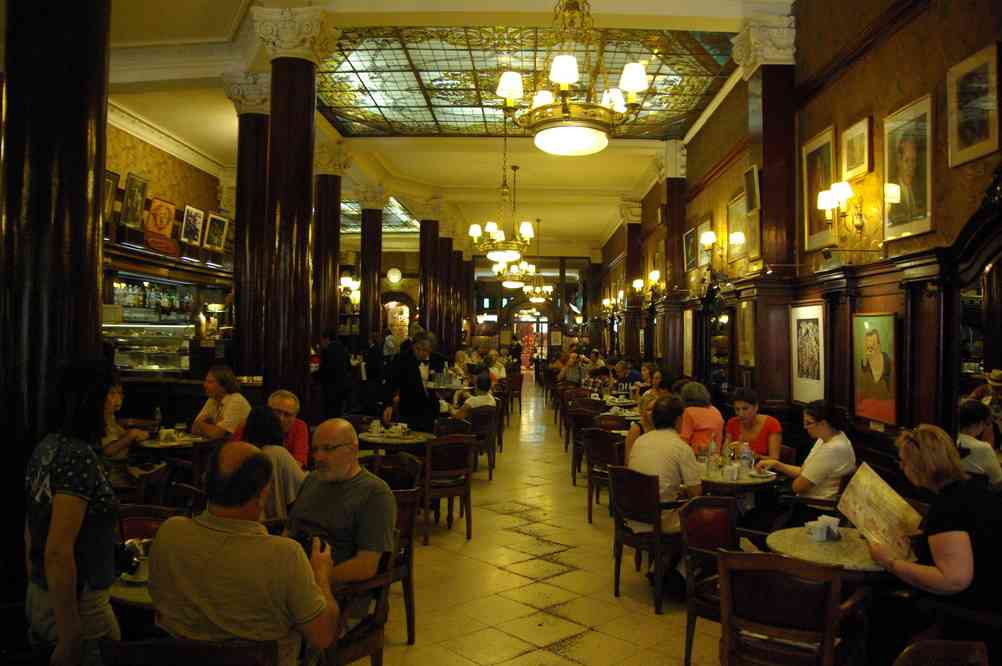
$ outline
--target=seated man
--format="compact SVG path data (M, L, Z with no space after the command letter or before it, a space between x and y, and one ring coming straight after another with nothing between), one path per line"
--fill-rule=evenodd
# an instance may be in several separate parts
M195 518L177 517L168 519L158 530L149 561L149 592L155 606L158 625L173 636L197 640L277 640L280 666L296 666L302 634L313 648L324 649L334 642L339 610L331 594L333 564L330 551L314 538L309 560L301 546L289 538L270 536L258 520L273 470L269 459L250 443L229 441L219 445L212 455L207 476L207 510Z
M496 407L496 401L491 392L491 378L488 373L483 372L476 376L476 381L474 394L465 398L461 407L453 412L452 417L460 419L464 419L468 418L470 411L475 408L487 406ZM460 396L465 392L457 392Z
M203 384L204 390L208 399L194 421L191 428L191 433L215 439L229 438L241 423L245 420L251 409L250 405L240 392L240 386L231 368L224 365L216 365L209 369Z
M306 469L309 455L309 429L306 423L297 417L300 410L300 403L295 394L288 390L280 389L273 392L268 399L268 406L275 414L283 431L283 444L302 469ZM243 440L243 436L246 425L245 421L234 432L232 439L237 440Z
M331 576L335 583L365 580L377 574L382 553L394 551L395 545L396 505L391 489L384 481L358 464L358 439L352 424L343 419L332 419L322 423L314 434L314 450L315 470L308 475L290 512L287 530L292 535L322 536L331 544L334 564ZM364 608L346 610L352 619L364 615Z

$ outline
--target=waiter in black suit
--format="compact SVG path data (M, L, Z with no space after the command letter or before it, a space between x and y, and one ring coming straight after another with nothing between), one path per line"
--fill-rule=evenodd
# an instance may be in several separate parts
M344 405L350 391L351 379L351 368L348 352L338 338L336 329L330 328L323 332L321 342L320 368L318 374L318 378L322 386L324 405L324 418L328 419L342 416Z
M399 354L389 367L385 385L385 396L383 420L388 424L392 419L394 402L395 400L400 421L407 423L412 430L433 432L434 422L439 413L439 402L434 392L427 389L425 385L433 371L429 359L433 346L433 338L425 331L414 336L412 348L409 352Z

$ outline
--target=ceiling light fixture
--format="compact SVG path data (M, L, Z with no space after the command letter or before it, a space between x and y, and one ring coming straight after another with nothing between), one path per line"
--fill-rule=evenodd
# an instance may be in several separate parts
M538 304L545 302L553 291L553 286L545 284L543 276L539 273L534 272L529 277L528 282L523 287L524 293L528 296L531 303ZM536 218L537 262L541 258L540 241L541 234L539 233L540 219Z
M554 84L556 93L541 88L535 94L528 109L518 106L524 95L521 73L509 70L501 75L496 94L504 100L504 111L517 125L533 134L535 144L541 151L560 156L580 156L594 154L605 149L616 127L638 112L641 106L639 95L648 89L647 74L643 62L629 62L624 65L617 87L608 87L608 74L603 65L603 49L592 44L595 32L589 0L557 0L553 22L556 38L549 70L549 81ZM579 82L579 68L576 53L583 54L585 71L594 72L594 79L602 77L605 87L599 103L592 101L594 90L588 89L572 98L572 87Z
M534 233L531 223L527 221L517 224L517 202L515 196L518 166L512 165L512 187L509 188L507 172L508 168L508 137L506 116L504 123L504 134L503 149L500 218L501 222L487 221L483 228L478 223L471 224L467 233L472 239L476 251L486 255L490 261L506 264L512 264L519 261L531 242ZM511 202L511 238L505 232L504 218L506 218L509 198Z

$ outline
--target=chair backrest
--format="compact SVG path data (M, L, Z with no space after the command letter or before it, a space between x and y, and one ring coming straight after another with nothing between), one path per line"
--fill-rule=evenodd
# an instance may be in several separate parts
M766 649L771 639L785 642L777 645L777 652L789 651L789 642L817 644L818 663L832 664L841 597L841 570L771 553L745 553L720 550L718 556L722 633L722 662L729 656L741 653L745 632L754 633L756 650Z
M786 445L780 445L780 454L779 461L785 464L796 465L796 448Z
M417 512L420 500L421 489L415 488L408 490L394 490L393 492L396 502L397 513L396 524L398 542L397 561L401 562L412 557L412 549L416 524Z
M373 416L362 414L351 414L344 416L344 419L351 423L357 433L368 431L369 426L373 420Z
M394 580L393 567L393 553L383 553L375 576L369 579L345 584L334 590L334 597L341 608L354 607L356 600L368 599L370 610L356 625L349 630L346 625L351 614L346 612L340 614L336 628L337 642L328 649L336 651L337 656L333 663L346 664L381 651L384 643L383 636L389 610L389 588Z
M629 421L623 416L607 414L599 414L594 417L594 427L610 431L621 430L628 430L630 426Z
M469 434L472 430L472 424L467 420L450 417L441 417L436 420L434 426L434 435L439 436L454 434Z
M425 445L425 476L426 482L437 478L452 478L465 475L471 475L473 466L473 453L476 442L476 436L471 434L465 435L450 435L430 440Z
M623 466L625 453L622 439L606 430L594 427L588 427L581 430L581 437L583 441L587 460L590 467Z
M513 394L518 394L522 389L524 376L520 371L513 374L509 373L508 379L510 390Z
M926 640L914 643L908 646L895 660L893 666L988 666L989 662L986 644L979 642L953 641L943 640Z
M576 385L572 384L568 388L564 390L563 396L565 401L570 400L574 400L590 398L591 393L590 389L581 388Z
M276 666L278 662L277 641L254 642L248 641L203 641L169 638L135 642L128 642L113 640L102 640L100 644L101 659L106 666L175 666L179 664L212 664L216 666Z
M472 409L469 413L469 418L472 428L472 432L479 441L486 441L495 436L496 430L496 421L498 417L498 410L496 406L491 406L488 405Z
M408 490L419 487L423 465L422 461L415 456L405 452L399 452L394 454L384 455L367 455L359 458L359 464L383 480L394 490Z
M595 413L600 413L606 410L607 406L603 400L587 397L575 398L573 401L573 408L589 410Z
M182 509L190 516L196 515L204 510L206 505L206 494L204 490L190 484L179 482L172 482L167 490L165 504L170 507Z
M164 505L168 484L168 478L171 472L170 466L165 463L161 463L150 471L143 473L138 477L134 501L141 504Z
M608 470L610 479L610 500L617 528L624 527L627 521L636 521L655 525L655 530L660 531L659 480L656 475L647 475L623 466L609 466Z
M690 500L679 511L683 542L685 549L703 551L715 559L718 549L738 550L737 524L737 502L734 497L700 496Z
M187 515L183 509L153 505L137 504L122 504L119 508L119 536L123 543L127 540L136 538L141 539L154 538L161 524L171 517Z
M211 456L220 442L218 441L200 443L196 444L192 447L192 484L201 489L204 489L206 484L206 475L210 461Z

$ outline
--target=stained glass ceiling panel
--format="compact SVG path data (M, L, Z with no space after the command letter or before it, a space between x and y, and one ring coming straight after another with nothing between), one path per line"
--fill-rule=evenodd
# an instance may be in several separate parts
M318 94L321 110L346 136L497 136L505 131L500 99L494 94L500 73L511 68L522 73L526 102L541 87L548 87L549 60L557 53L573 52L578 57L581 80L572 95L573 99L596 101L606 87L616 86L625 63L638 60L644 62L652 85L642 99L641 111L617 129L618 138L681 138L733 71L730 33L611 29L594 30L590 47L579 43L559 44L552 29L503 27L397 28L378 27L344 30L335 53L318 69ZM525 133L509 124L509 132L515 136Z
M382 218L382 228L384 232L395 233L417 233L420 229L420 224L396 198L390 197L388 203L384 208ZM341 201L341 233L361 233L361 207L358 201L347 199Z

